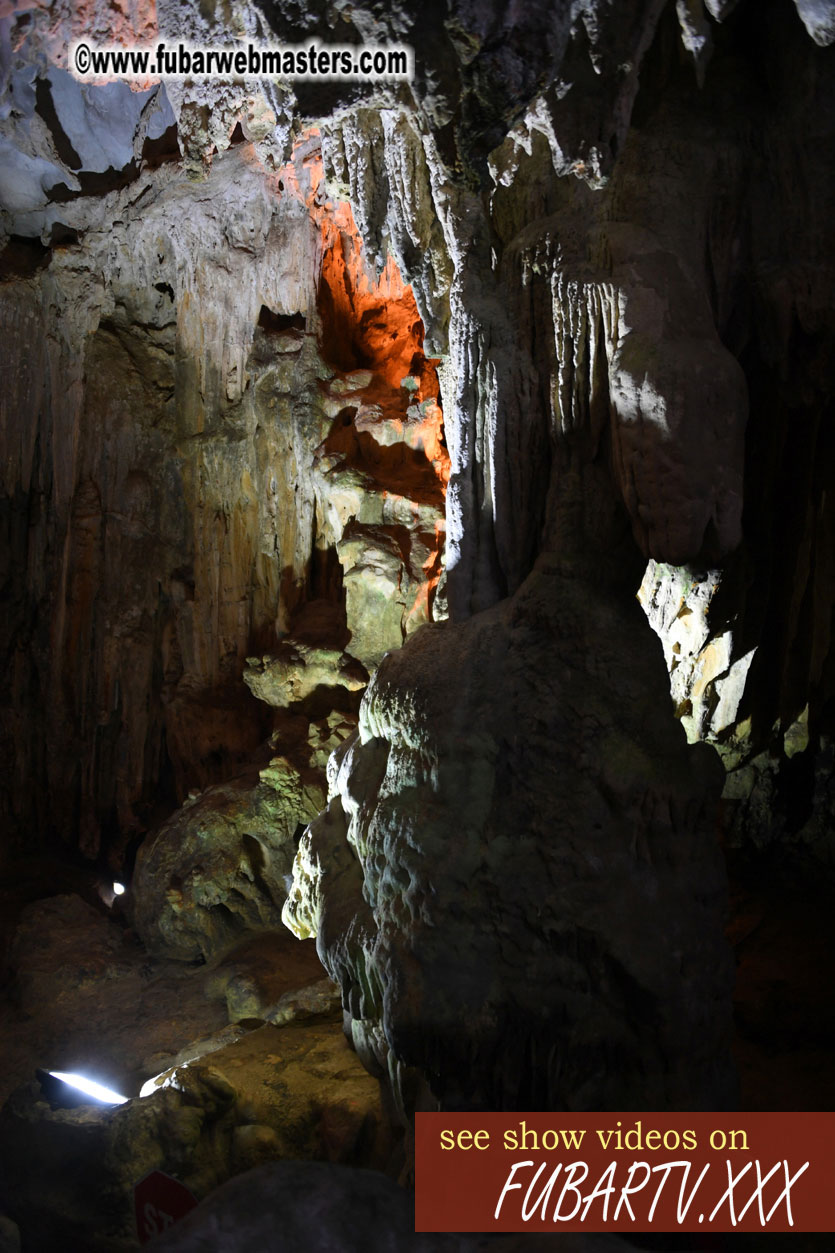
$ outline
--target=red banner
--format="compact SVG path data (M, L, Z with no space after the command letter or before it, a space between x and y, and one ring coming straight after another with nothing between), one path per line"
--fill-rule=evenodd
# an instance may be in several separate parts
M612 1114L534 1113L417 1114L416 1119L415 1230L422 1232L556 1231L715 1232L832 1232L835 1228L835 1113L616 1113Z

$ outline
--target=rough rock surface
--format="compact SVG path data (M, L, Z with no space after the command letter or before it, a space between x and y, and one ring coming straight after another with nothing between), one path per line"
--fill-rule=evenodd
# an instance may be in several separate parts
M513 599L462 624L427 628L381 665L364 700L358 736L333 759L333 801L303 836L285 918L300 936L317 935L319 955L342 987L359 1050L388 1070L389 1054L426 1075L436 1097L450 1108L707 1108L725 1105L733 1097L728 1058L730 959L720 936L724 902L720 854L711 837L706 800L721 787L721 771L708 748L689 749L648 696L664 678L660 660L643 630L640 612L576 578L545 557ZM628 719L613 720L607 695L623 649L630 656Z
M201 1060L178 1069L162 1089L109 1110L90 1106L51 1110L33 1084L18 1090L6 1104L0 1118L0 1151L3 1207L26 1232L31 1248L86 1248L104 1253L136 1247L133 1186L154 1168L179 1177L199 1199L232 1175L265 1162L286 1158L346 1162L382 1169L392 1162L393 1145L380 1101L379 1084L365 1072L332 1016L330 1022L263 1026Z
M295 853L297 833L319 812L325 799L316 772L308 770L306 779L286 758L274 758L253 788L232 783L213 786L187 803L140 848L131 890L133 923L149 951L187 960L212 957L249 932L276 927L287 891L286 882Z
M734 768L725 797L754 846L807 830L824 847L832 805L833 616L832 285L834 58L831 7L816 0L525 4L447 0L426 14L412 5L131 2L113 19L106 0L4 13L0 131L0 312L7 369L0 400L4 599L0 649L10 681L2 706L3 818L19 847L52 833L115 864L195 789L226 782L274 733L323 756L358 701L344 675L381 665L359 715L360 737L335 756L330 803L303 840L288 918L317 942L342 987L355 1040L369 1066L388 1067L405 1105L408 1064L447 1102L718 1103L724 1100L728 984L713 811L720 784L703 744L688 750L674 723L659 651L633 600L647 563L678 702L694 736L717 742ZM230 25L251 38L409 39L417 54L412 85L232 83L75 87L56 64L70 34L223 38ZM238 917L258 925L274 919L275 889L255 892L252 861ZM191 851L148 888L173 895L201 862ZM188 936L195 952L218 943L212 925ZM236 885L235 834L225 891Z
M4 441L5 576L9 603L1 641L12 681L2 709L10 771L2 805L13 833L29 829L77 840L91 858L104 846L115 860L191 790L222 781L250 762L273 722L241 682L246 657L291 637L305 644L311 606L323 602L341 617L325 646L353 646L354 676L431 614L443 533L443 467L436 379L421 352L422 327L411 295L391 266L379 284L367 273L349 210L322 198L318 139L298 146L293 163L270 177L246 143L223 154L204 183L183 185L171 165L144 168L137 180L107 196L63 205L64 229L85 242L47 252L33 239L12 246L12 270L0 288L8 374L0 418ZM358 625L380 596L380 566L400 608L364 643ZM348 300L344 284L364 294L365 331L357 342L336 314ZM383 340L403 340L401 378L378 376ZM319 310L323 257L333 253L327 304L337 320L326 339ZM415 369L416 393L399 385ZM342 346L341 370L325 363ZM36 330L44 321L57 329L45 338ZM20 428L22 411L38 416ZM369 433L385 427L382 444Z
M36 1066L95 1074L118 1091L137 1090L142 1081L162 1069L161 1061L174 1055L184 1041L199 1038L225 1025L225 1008L207 999L200 990L199 974L187 967L174 968L149 958L139 942L102 909L96 909L76 895L64 894L29 905L22 911L8 957L4 980L9 1001L4 1007L3 1062L0 1095L3 1099L18 1085L30 1079Z
M299 1007L299 1016L304 1017L303 1005L307 999L312 1009L316 1004L323 1013L330 996L324 985L329 985L314 952L296 953L289 944L285 928L280 927L274 932L258 931L208 965L205 984L206 994L212 998L225 1000L230 1023L245 1019L273 1020L273 1013L286 1022L296 1015L292 1012L282 1014L277 1007Z
M185 1048L188 1061L203 1054L205 1041L239 1019L285 1022L327 1011L331 995L321 985L323 972L312 943L300 945L283 927L251 938L204 967L151 957L120 919L73 894L65 893L23 907L4 964L3 980L5 992L0 1100L30 1078L36 1066L96 1074L117 1091L136 1093L144 1081L176 1064Z

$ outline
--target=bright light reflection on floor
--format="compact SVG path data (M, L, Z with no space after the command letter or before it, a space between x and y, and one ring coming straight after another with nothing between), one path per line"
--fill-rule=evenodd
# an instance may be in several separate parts
M130 1099L84 1076L73 1073L49 1071L51 1076L60 1080L66 1084L100 1101L112 1104L120 1104L125 1103Z

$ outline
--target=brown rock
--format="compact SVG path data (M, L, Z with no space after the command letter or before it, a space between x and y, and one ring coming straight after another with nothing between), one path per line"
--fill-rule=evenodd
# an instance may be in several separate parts
M140 848L132 886L133 923L149 950L186 960L218 954L248 931L275 928L286 893L285 879L294 856L296 834L320 809L325 797L313 771L304 776L285 758L275 758L255 786L217 785L191 800Z
M379 1088L346 1044L340 1024L265 1026L171 1074L168 1087L114 1108L49 1109L33 1085L18 1090L0 1113L0 1203L36 1248L85 1248L94 1253L112 1253L136 1248L133 1188L151 1169L160 1169L180 1179L200 1199L230 1176L261 1162L285 1158L310 1158L382 1168L391 1164L393 1147L380 1104Z

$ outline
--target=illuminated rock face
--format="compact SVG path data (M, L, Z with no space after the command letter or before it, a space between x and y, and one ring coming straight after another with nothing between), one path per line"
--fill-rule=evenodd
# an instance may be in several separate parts
M322 645L345 650L349 690L357 692L382 654L431 616L441 565L446 454L435 372L422 353L422 322L393 264L378 284L367 274L349 210L317 196L322 169L316 137L299 147L293 164L269 177L245 145L226 153L196 197L165 173L145 172L138 188L116 194L117 204L76 207L72 219L85 234L84 250L58 249L46 274L3 287L2 310L10 358L16 362L9 412L37 415L21 429L12 420L5 469L8 494L37 492L45 504L31 528L17 527L11 542L12 566L20 570L18 600L5 628L11 641L37 603L52 609L37 616L33 635L15 654L14 700L20 709L38 689L46 725L27 719L15 748L18 786L5 804L12 821L51 827L95 856L104 837L114 853L189 790L218 783L250 762L274 721L240 682L247 655ZM334 707L310 707L318 681L302 659L284 704L320 718ZM365 302L356 319L357 349L350 342L351 326L332 307L350 296ZM25 576L27 545L40 554L36 583ZM42 320L60 319L60 333L45 337L37 330ZM401 342L396 369L383 348L392 337Z
M362 703L359 732L331 761L331 806L303 835L285 919L301 938L317 934L319 954L341 984L353 1037L361 1054L392 1075L407 1108L414 1094L398 1063L413 1067L448 1108L700 1107L733 1100L727 1046L731 961L721 933L724 904L723 871L710 817L723 772L707 747L689 752L683 735L653 698L665 675L638 608L565 571L554 555L544 557L512 599L463 623L428 628L382 663ZM614 711L609 691L617 674L630 712ZM630 657L629 675L620 674L623 654Z
M644 667L642 626L632 601L648 557L669 567L728 568L730 581L761 538L744 533L742 508L752 355L774 377L785 357L753 323L740 293L752 240L741 218L752 213L758 242L783 275L787 290L832 331L820 289L811 298L771 233L759 201L745 209L751 165L741 116L722 129L695 85L668 68L678 35L668 12L644 67L634 129L624 128L626 82L616 108L608 48L601 51L595 134L613 138L610 149L573 157L561 140L582 107L571 92L538 101L489 158L490 207L463 192L443 222L452 263L444 407L451 462L447 510L448 593L453 622L420 633L380 666L361 707L359 737L332 762L330 805L303 838L285 918L301 935L317 935L320 954L343 988L354 1040L370 1062L391 1073L407 1108L414 1097L412 1066L442 1102L457 1105L720 1103L730 1099L727 1053L731 975L721 936L723 909L715 807L723 777L671 727L668 685L657 661ZM728 734L742 716L750 641L729 631L723 612L758 616L739 583L735 602L718 598L685 686L708 688L698 725ZM345 177L347 151L358 169L383 170L391 188L403 138L352 117L324 146L338 176ZM426 176L368 223L385 238L418 234L440 181L438 153L426 142ZM716 44L710 78L717 101L735 97L741 67L729 44ZM818 57L803 32L785 21L776 26L796 66ZM824 412L832 372L806 383L808 414ZM801 581L813 580L823 605L812 637L827 629L832 595L810 568L800 568ZM831 180L816 171L814 221L831 196ZM801 136L793 116L773 113L769 133ZM831 688L820 671L813 683L820 720ZM756 161L757 176L769 186L777 171ZM757 473L759 450L747 446L748 474ZM797 518L811 545L818 527ZM573 167L585 181L553 177ZM776 619L789 608L770 598Z
M1 418L10 600L1 643L12 679L2 732L11 775L1 811L18 840L50 832L116 863L151 830L137 863L138 919L149 944L207 954L229 938L207 915L247 879L235 927L275 921L292 840L314 805L288 786L272 841L239 796L234 824L200 825L234 775L272 760L319 772L331 748L330 801L302 839L286 916L341 980L353 1037L369 1065L387 1067L407 1108L406 1070L449 1104L700 1105L726 1101L729 990L714 812L722 780L675 724L659 649L633 599L648 561L695 574L677 605L678 572L652 586L672 656L692 588L723 587L693 637L680 705L690 702L694 738L738 735L750 709L752 754L807 709L808 744L831 734L832 480L824 416L831 401L831 171L820 157L833 107L829 24L811 3L758 15L751 5L596 4L446 6L438 21L353 7L339 18L357 38L409 37L418 63L412 88L181 84L132 96L110 85L80 92L54 69L33 88L35 62L74 28L38 9L16 31L0 145L4 341L11 365ZM221 39L228 10L169 1L123 13L123 31ZM331 9L235 5L235 29L283 40L334 35ZM263 837L276 857L275 873L259 878L250 855ZM213 858L204 894L195 844L208 833ZM785 450L805 487L795 500L783 467ZM104 29L107 6L91 6L90 32ZM209 789L172 820L170 811L198 789ZM787 518L783 544L768 510Z

